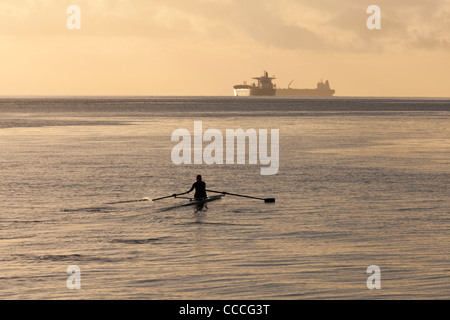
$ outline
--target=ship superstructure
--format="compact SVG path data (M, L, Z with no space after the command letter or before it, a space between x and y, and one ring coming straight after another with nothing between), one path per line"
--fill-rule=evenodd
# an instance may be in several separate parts
M252 78L258 81L258 82L251 85L247 85L245 81L243 85L235 85L234 90L235 96L274 96L276 93L276 85L272 83L272 80L277 79L274 77L269 77L267 72L265 70L263 76L257 77Z

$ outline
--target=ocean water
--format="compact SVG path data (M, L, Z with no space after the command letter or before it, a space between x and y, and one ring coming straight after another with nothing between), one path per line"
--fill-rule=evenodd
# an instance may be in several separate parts
M450 128L450 99L382 99L360 98L310 99L205 97L61 98L2 98L0 105L0 299L353 299L450 299ZM173 130L184 128L193 133L194 121L202 121L203 130L217 129L224 133L226 129L279 129L279 171L275 176L260 175L261 164L175 165L171 159L171 150L177 143L170 140ZM187 191L200 173L210 189L275 199L275 203L229 196L209 204L206 211L196 212L192 207L170 208L187 200L169 198L159 201L133 201L145 198L155 198ZM380 267L380 289L369 290L367 268L373 265ZM67 268L74 265L80 268L80 289L69 289Z

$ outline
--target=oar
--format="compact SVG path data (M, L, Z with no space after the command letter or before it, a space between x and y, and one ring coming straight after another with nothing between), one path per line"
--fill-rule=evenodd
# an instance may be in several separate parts
M189 192L184 192L186 193L174 194L167 196L162 197L154 199L151 200L154 201L165 199L168 198L175 197L186 194Z
M141 198L143 199L131 200L120 201L107 203L108 204L115 204L130 203L135 202L148 201L151 199L147 198Z
M227 192L216 191L212 190L205 190L208 192L218 193L220 194L236 196L241 197L249 198L251 199L264 200L265 203L271 203L275 202L275 198L262 198L251 196L244 195L231 193Z

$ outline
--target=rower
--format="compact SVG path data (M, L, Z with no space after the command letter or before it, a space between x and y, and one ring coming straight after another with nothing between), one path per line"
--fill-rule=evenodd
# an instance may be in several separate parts
M197 200L199 200L207 198L206 189L206 184L203 180L202 182L202 177L201 175L197 175L196 180L196 182L194 183L189 191L186 192L189 193L195 189L194 199Z

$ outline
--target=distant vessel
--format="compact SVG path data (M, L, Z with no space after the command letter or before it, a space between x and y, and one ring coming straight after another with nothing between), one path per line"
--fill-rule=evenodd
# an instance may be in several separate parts
M313 89L294 89L289 87L292 82L288 85L288 88L284 89L276 89L276 96L299 97L320 97L333 96L335 90L330 88L330 85L328 80L324 83L321 79L321 81L317 83L317 88Z
M234 85L234 92L235 96L274 96L276 93L276 85L272 83L272 80L277 79L274 77L269 77L267 72L264 70L264 75L260 77L256 77L252 78L259 81L256 85L254 82L251 86L245 83L241 85Z
M332 96L335 92L335 90L330 88L330 85L327 79L325 83L321 81L317 84L317 88L313 89L297 89L289 88L290 84L293 82L292 80L287 89L277 89L275 84L271 81L277 78L273 77L269 77L267 72L264 70L264 75L259 77L255 77L252 79L258 80L258 84L254 83L251 86L246 83L237 85L234 86L234 96L270 96L305 97L319 97Z

